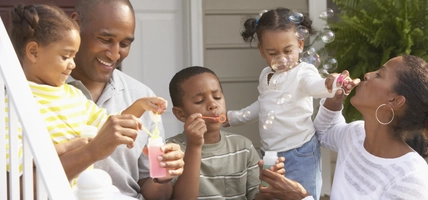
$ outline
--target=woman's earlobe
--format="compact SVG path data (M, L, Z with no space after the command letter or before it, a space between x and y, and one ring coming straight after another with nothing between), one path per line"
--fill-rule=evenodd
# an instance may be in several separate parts
M390 103L392 107L399 107L405 104L406 103L406 99L405 97L400 95L401 96L398 96L390 100L389 99L389 103Z

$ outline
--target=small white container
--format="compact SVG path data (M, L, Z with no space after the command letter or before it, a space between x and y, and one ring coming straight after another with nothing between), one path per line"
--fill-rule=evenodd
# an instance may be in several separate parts
M263 165L263 169L270 169L271 166L275 165L277 158L278 160L277 153L278 152L272 151L265 151L265 154L263 158L264 163ZM262 181L262 185L266 187L268 186L268 183Z
M78 200L112 200L113 193L112 188L112 179L108 173L100 169L90 169L82 172L79 176L77 180L77 194Z

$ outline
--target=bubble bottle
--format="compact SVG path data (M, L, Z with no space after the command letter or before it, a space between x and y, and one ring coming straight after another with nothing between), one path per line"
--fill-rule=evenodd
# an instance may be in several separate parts
M153 178L157 178L166 176L166 168L161 168L160 163L157 158L165 153L161 151L161 147L165 144L162 138L158 129L158 125L159 119L158 113L154 114L150 110L150 115L151 119L155 122L156 126L153 132L148 131L147 129L143 127L143 130L147 132L150 136L148 140L148 153L150 169L150 177Z
M265 151L265 155L263 157L263 169L267 169L270 170L270 167L274 165L275 165L277 158L278 160L277 153L278 152L272 151ZM268 185L269 184L264 181L262 181L262 186L267 187Z
M113 192L112 179L108 173L100 169L93 169L89 170L84 170L79 176L77 180L77 194L78 200L113 200L112 195L113 197Z

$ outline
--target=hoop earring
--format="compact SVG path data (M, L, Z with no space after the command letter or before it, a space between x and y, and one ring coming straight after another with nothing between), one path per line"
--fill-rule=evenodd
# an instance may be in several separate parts
M387 125L391 123L393 121L395 114L393 109L391 108L392 113L393 115L390 121L388 122L381 122L378 117L378 112L379 108L384 107L382 106L386 106L386 104L382 104L378 106L375 113L375 116L378 122L379 123L383 125Z

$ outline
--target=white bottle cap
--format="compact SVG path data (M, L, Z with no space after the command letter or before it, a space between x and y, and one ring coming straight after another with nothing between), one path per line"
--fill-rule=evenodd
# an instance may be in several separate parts
M111 185L112 187L112 179L108 173L100 169L90 169L82 172L79 176L77 180L77 196L79 200L111 200L112 194Z
M150 137L148 140L148 146L160 146L164 144L162 137L158 136L159 137Z
M278 157L277 156L277 152L273 151L266 151L264 157L263 156L264 165L270 165L268 166L274 165Z

